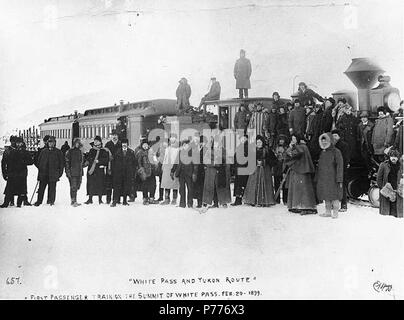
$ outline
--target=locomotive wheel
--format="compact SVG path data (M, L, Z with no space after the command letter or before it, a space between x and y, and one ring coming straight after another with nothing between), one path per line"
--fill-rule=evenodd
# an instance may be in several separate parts
M364 183L363 179L356 178L349 181L347 185L347 195L348 197L353 199L357 199L364 194L365 194L368 189L368 184L365 190L364 187Z
M380 198L380 191L379 187L375 186L373 186L368 190L368 194L369 202L373 205L371 206L376 207L378 208L380 205L379 196Z

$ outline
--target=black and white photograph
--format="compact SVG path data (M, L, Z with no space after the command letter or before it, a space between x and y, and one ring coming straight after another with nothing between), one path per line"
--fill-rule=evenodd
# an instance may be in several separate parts
M199 314L243 315L247 312L240 300L404 300L403 139L404 51L404 1L393 0L0 0L0 279L0 300L71 300L202 301L226 300L226 306L219 310L207 304L202 308L177 308L163 302L159 315L189 317Z

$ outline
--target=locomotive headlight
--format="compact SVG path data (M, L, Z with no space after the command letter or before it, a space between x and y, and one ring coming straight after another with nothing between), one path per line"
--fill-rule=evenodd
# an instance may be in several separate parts
M398 92L391 92L386 95L385 100L390 110L394 112L398 111L398 110L400 106L400 100L401 102L400 96Z

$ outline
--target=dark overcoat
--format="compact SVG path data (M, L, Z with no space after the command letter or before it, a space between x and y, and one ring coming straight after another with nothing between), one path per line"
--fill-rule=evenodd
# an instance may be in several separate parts
M47 180L51 182L58 181L62 175L64 170L64 158L63 154L59 149L55 148L50 149L46 148L39 153L38 159L38 164L37 162L38 170L38 181Z
M3 155L2 164L3 174L7 179L6 193L9 195L25 195L27 192L27 175L28 173L27 166L33 164L34 160L30 153L23 149L18 149L10 148L7 154Z
M88 164L87 177L87 193L89 196L96 195L102 195L106 194L106 188L105 179L106 175L105 171L108 165L109 161L109 155L108 151L104 149L100 149L98 159L98 163L96 163L94 172L90 175L89 171L92 167L97 153L97 149L93 147L88 153L86 160Z
M66 152L65 157L65 169L66 175L68 178L73 177L81 177L83 176L84 156L82 150L78 148L71 148Z
M112 173L113 185L114 189L121 187L123 194L130 194L133 182L134 172L136 164L135 155L132 149L128 148L125 156L122 149L117 150L113 158L111 163L112 169Z
M343 114L339 119L336 124L336 128L340 131L340 135L341 139L347 143L349 147L350 151L350 155L351 159L358 159L359 153L359 149L357 144L358 140L357 136L358 130L359 120L353 115Z
M314 210L316 207L316 201L312 176L314 172L314 168L308 148L305 144L300 144L298 145L294 145L288 148L287 153L286 165L290 168L288 183L288 201L287 203L288 209L309 210Z
M242 57L237 60L234 66L234 76L236 80L236 89L250 89L251 87L250 78L252 71L251 63L249 59Z

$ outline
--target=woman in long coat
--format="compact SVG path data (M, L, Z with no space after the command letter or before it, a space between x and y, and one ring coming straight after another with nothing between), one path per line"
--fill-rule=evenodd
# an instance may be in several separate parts
M294 135L292 135L290 145L286 153L286 164L289 168L288 191L288 207L289 211L302 214L316 213L316 200L312 178L312 174L315 172L310 153L303 137Z
M226 153L221 141L215 137L215 141L210 142L210 163L205 163L205 175L203 193L203 205L212 205L212 201L215 208L221 205L226 208L227 204L231 202L230 179L230 166L224 162ZM214 150L222 149L222 157ZM207 162L205 158L209 155L208 151L204 158L204 163Z
M400 156L397 150L391 150L388 155L389 159L385 161L380 164L379 169L377 173L377 184L380 190L388 183L392 186L393 190L397 190L399 182L400 182L398 178L399 174L400 165L398 161ZM379 211L381 215L391 215L397 217L398 215L397 204L397 200L392 202L390 199L384 196L380 193L379 201L380 201ZM402 210L401 213L402 216Z
M88 153L86 160L86 164L88 165L87 176L87 194L89 197L85 204L92 204L93 202L92 198L95 194L99 199L99 204L102 204L102 196L106 194L105 178L106 176L105 171L108 166L109 162L109 155L108 151L102 148L102 142L101 137L97 136L94 138L94 142L93 146Z
M332 216L333 218L337 218L343 193L343 170L344 170L342 154L335 146L335 141L330 133L323 133L318 140L322 150L320 154L317 171L315 179L316 184L317 198L320 202L325 201L326 212L324 216Z
M165 200L160 204L165 205L170 204L170 193L173 189L173 197L171 203L173 205L175 205L177 200L179 185L179 178L171 174L171 170L174 165L178 159L179 150L177 141L176 137L172 135L169 139L169 143L168 147L164 151L164 157L162 167L162 175L161 188L165 188Z
M256 141L256 168L253 174L249 176L243 198L244 203L247 204L267 207L275 204L274 191L272 179L272 167L274 167L277 161L277 159L272 150L268 149L264 144L264 138L261 136L257 136Z

